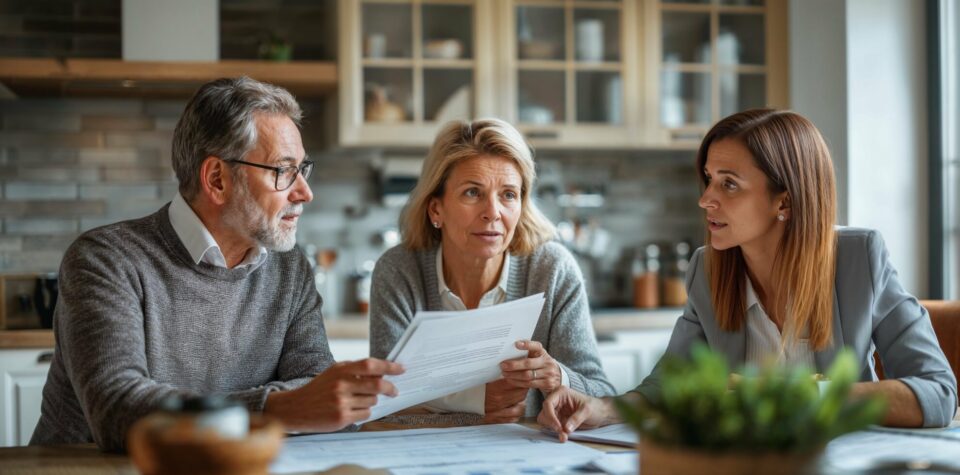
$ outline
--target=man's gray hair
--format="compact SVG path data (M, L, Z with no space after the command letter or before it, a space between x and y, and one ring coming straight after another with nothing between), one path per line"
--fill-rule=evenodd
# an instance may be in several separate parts
M179 191L186 201L191 202L200 191L200 171L203 161L211 155L227 160L241 159L257 145L256 113L285 114L299 127L302 114L300 106L288 91L280 87L254 80L248 77L218 79L203 85L190 100L177 124L173 135L172 156L173 167L179 182Z

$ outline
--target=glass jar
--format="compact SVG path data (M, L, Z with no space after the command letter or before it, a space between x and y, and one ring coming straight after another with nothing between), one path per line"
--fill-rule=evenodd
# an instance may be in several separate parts
M663 281L663 304L666 306L672 306L677 307L685 305L687 300L687 295L685 285L685 276L689 261L689 255L690 247L688 243L682 241L673 244L673 258L671 264L665 269Z
M634 262L633 271L634 305L637 308L654 308L660 305L659 285L660 263L660 250L658 245L654 244L650 244L646 246L642 255L638 251L638 255Z

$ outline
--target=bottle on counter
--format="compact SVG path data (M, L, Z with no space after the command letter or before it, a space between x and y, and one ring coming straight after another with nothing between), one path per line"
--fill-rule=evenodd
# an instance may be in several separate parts
M322 299L322 314L326 317L332 317L342 314L342 308L340 304L339 291L339 277L334 267L337 259L337 251L334 249L324 249L316 253L316 260L317 264L315 268L314 281L316 288Z
M369 308L372 280L372 273L376 263L372 260L365 260L359 271L356 283L356 296L358 313L365 314L369 313Z
M682 306L686 304L687 299L687 295L685 287L685 276L689 263L689 257L690 247L688 243L682 241L673 244L673 259L670 265L664 268L663 289L663 305L668 306Z
M634 262L633 269L634 306L637 308L657 308L660 304L659 286L660 264L660 250L658 245L654 244L649 244L645 248L643 253L638 255Z

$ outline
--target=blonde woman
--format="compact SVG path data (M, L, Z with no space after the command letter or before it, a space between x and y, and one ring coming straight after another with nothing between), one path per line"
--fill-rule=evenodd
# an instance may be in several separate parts
M464 310L488 306L544 292L546 301L531 341L518 342L516 347L528 351L528 357L501 363L504 378L429 402L426 407L432 411L479 414L486 423L513 422L526 415L537 415L543 396L564 386L592 396L612 395L615 391L606 378L599 359L581 274L571 254L554 241L555 229L534 204L531 195L536 173L531 152L517 129L497 118L471 122L459 121L448 123L439 133L424 164L421 176L401 217L402 244L384 253L374 269L371 297L370 354L385 358L419 310Z
M927 312L900 284L880 235L871 229L835 228L836 201L832 160L821 135L810 121L790 111L750 110L723 119L708 132L697 154L697 169L703 191L698 205L705 210L708 229L707 246L695 252L686 279L690 299L674 330L666 354L686 356L694 343L703 342L725 355L731 365L771 362L784 365L801 365L823 372L843 347L852 348L861 364L860 383L855 384L853 395L882 393L890 404L884 423L891 426L924 427L946 426L953 417L957 406L956 380L937 341ZM546 401L539 422L561 432L561 439L580 426L602 425L618 420L610 400L592 398L570 391L557 391ZM659 398L657 368L629 397ZM877 382L873 353L878 351L887 379Z

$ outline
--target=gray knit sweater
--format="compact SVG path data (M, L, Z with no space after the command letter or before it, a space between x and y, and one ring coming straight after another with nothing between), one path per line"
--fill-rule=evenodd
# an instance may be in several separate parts
M297 388L333 363L320 313L321 300L314 287L308 263L299 250L281 253L272 252L258 269L227 269L194 263L169 222L168 205L152 215L95 229L79 237L67 251L60 269L60 294L54 317L55 354L43 393L41 417L30 444L35 445L95 442L104 450L123 450L128 429L139 418L156 409L161 400L170 395L225 394L244 402L251 411L262 411L269 391Z
M598 396L613 395L615 391L603 372L591 323L588 303L580 271L570 253L558 243L548 242L529 256L511 256L506 297L508 301L544 292L545 303L532 339L541 342L549 354L567 371L571 388L589 395ZM436 269L436 248L420 251L410 251L401 245L390 249L378 260L373 275L371 295L370 326L370 356L385 358L419 310L442 311ZM529 391L526 414L531 417L539 412L543 397L539 391Z

